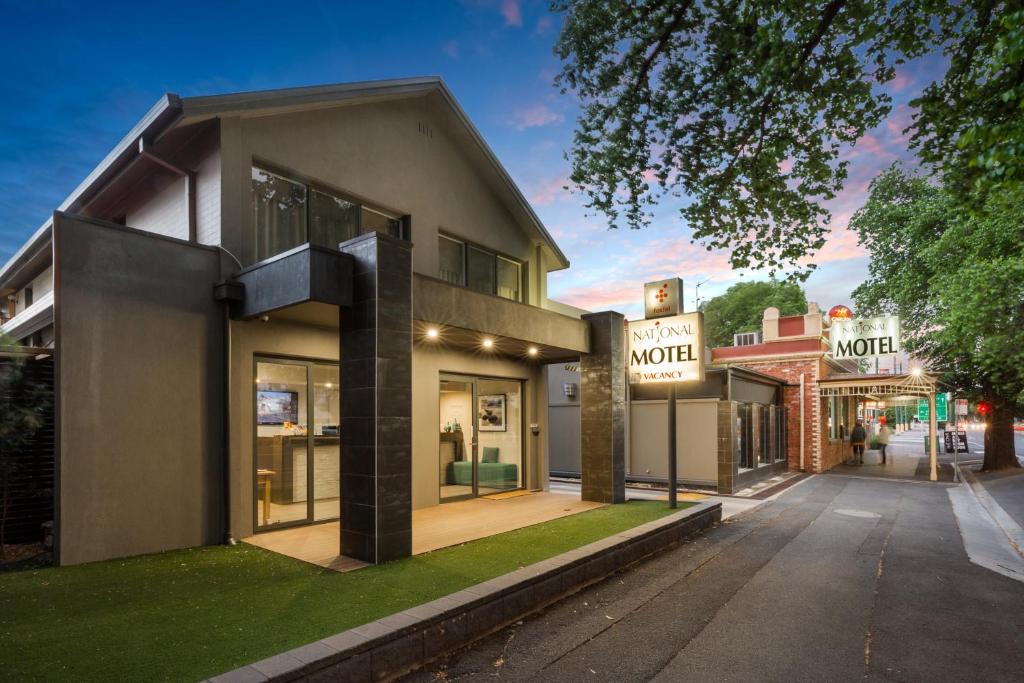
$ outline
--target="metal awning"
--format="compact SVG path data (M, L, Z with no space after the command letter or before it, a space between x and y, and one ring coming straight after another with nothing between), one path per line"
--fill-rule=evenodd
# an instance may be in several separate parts
M916 374L911 373L899 375L855 375L847 374L830 376L818 380L818 394L822 397L849 396L868 396L872 397L905 395L926 396L936 391L936 378L924 373Z
M882 374L866 375L845 374L829 376L818 380L818 397L864 396L874 399L883 396L922 396L928 399L929 421L928 451L930 468L930 481L937 481L938 429L936 419L936 378L921 371L898 375L886 375Z

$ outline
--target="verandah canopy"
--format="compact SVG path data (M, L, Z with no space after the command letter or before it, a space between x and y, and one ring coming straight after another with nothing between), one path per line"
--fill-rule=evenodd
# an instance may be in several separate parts
M930 481L937 481L937 457L938 447L936 409L936 378L921 371L898 375L878 374L871 375L849 374L832 375L818 380L818 397L860 396L874 400L889 396L927 396L929 407L929 441Z

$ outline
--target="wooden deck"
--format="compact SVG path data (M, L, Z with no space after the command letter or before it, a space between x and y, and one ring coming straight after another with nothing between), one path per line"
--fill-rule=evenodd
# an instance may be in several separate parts
M526 495L498 499L480 498L443 504L413 511L413 554L420 554L575 514L600 507L605 504L582 501L576 495L556 492L537 492ZM338 554L340 535L339 522L326 523L263 533L246 538L244 542L327 568L343 572L367 566L361 562Z

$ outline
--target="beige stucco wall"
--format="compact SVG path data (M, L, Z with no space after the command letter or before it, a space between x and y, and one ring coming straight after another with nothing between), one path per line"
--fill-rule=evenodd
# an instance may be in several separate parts
M717 399L694 399L677 401L677 476L682 480L717 482ZM667 477L667 449L668 437L666 427L667 402L663 400L632 401L630 405L631 414L628 474L636 476Z
M222 308L211 298L210 285L220 272L217 251L96 221L57 214L54 221L56 279L55 320L59 335L57 350L58 562L71 564L213 543L221 541L222 495Z
M532 304L537 302L537 273L544 271L535 246L488 183L483 169L475 166L475 158L448 126L452 118L436 95L426 97L346 106L254 118L228 118L221 121L222 169L223 244L246 262L251 262L251 190L250 167L254 160L289 173L305 181L329 187L400 215L411 214L415 272L437 276L437 237L439 230L464 238L527 263L528 290Z

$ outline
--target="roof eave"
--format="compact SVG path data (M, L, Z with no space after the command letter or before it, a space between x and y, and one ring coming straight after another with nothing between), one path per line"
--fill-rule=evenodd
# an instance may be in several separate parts
M143 137L154 137L168 127L181 115L181 99L172 92L162 96L76 188L66 198L56 210L73 212L115 172L120 162L137 150L138 140ZM0 269L0 291L4 290L25 263L49 241L52 230L52 214L29 239Z

